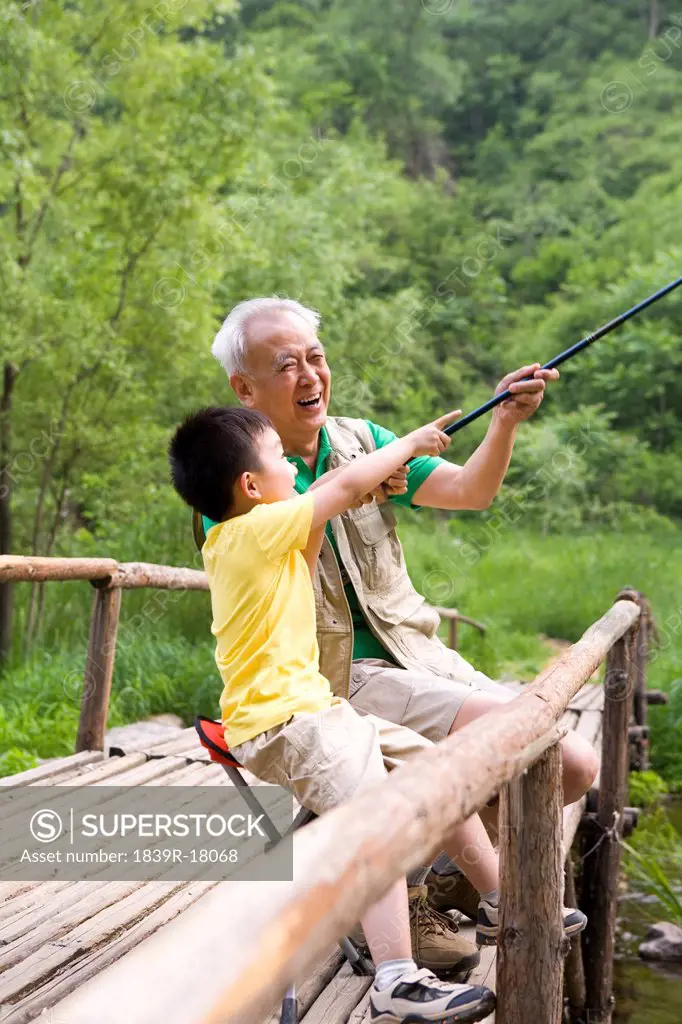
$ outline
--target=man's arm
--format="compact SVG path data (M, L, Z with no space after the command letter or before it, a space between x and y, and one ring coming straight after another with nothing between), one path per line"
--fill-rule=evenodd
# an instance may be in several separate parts
M412 500L415 505L451 510L469 509L480 510L488 507L498 492L506 474L512 455L518 424L533 414L539 406L544 395L546 381L558 379L558 370L541 370L538 363L522 368L506 376L497 387L496 394L509 387L513 396L494 410L491 424L484 440L464 465L446 464L437 467L414 493ZM533 373L534 380L524 381L520 379Z

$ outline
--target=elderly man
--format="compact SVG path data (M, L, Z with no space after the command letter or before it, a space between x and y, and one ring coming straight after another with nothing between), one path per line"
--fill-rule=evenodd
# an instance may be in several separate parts
M558 370L545 371L534 363L504 377L496 391L509 388L513 396L494 410L486 438L463 466L429 456L412 460L405 481L387 481L385 495L374 496L329 523L318 563L315 587L320 667L335 691L357 709L409 727L436 742L509 698L510 694L441 642L437 635L438 617L410 581L396 529L395 504L452 510L487 508L500 488L511 458L517 427L540 407L547 381L558 378ZM295 301L274 297L243 301L229 313L215 339L211 352L225 369L239 402L267 414L280 434L286 455L299 468L295 487L301 494L322 474L392 441L394 433L363 418L327 417L332 375L318 333L319 315ZM426 899L427 867L409 876L413 946L423 966L443 973L472 966L477 952L452 929L450 918L438 914ZM597 765L593 751L581 738L572 734L562 741L565 802L578 800L595 779Z

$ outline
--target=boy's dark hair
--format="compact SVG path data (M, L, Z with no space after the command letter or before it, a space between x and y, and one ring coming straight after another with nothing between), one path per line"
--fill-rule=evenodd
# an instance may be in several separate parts
M268 428L274 429L268 417L255 410L225 407L208 407L191 414L176 431L169 445L169 453L172 481L177 491L186 503L214 521L222 521L230 511L233 501L233 485L243 472L260 468L257 443Z

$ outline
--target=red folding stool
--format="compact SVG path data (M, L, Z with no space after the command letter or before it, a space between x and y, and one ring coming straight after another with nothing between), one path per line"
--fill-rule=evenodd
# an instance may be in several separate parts
M210 759L222 766L252 812L262 817L263 827L270 840L265 849L271 848L285 836L313 820L318 816L313 812L302 807L290 826L282 835L279 831L242 774L242 766L230 751L225 741L222 722L196 715L194 724L201 744L208 750ZM375 972L374 964L359 951L351 939L345 937L338 942L355 975L372 976ZM298 1009L295 986L291 985L287 990L282 1003L280 1024L298 1024Z

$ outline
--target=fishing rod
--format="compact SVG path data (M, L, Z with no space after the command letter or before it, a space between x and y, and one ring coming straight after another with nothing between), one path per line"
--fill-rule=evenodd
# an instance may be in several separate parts
M582 339L543 365L541 369L552 369L571 358L594 342L600 339L678 287L682 284L682 276L654 293L644 300L601 327L596 331ZM508 389L489 400L479 407L443 429L445 434L452 435L512 396L512 392ZM526 381L535 379L533 374L521 379Z

